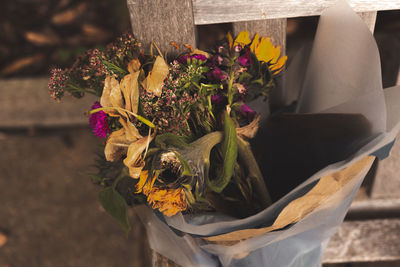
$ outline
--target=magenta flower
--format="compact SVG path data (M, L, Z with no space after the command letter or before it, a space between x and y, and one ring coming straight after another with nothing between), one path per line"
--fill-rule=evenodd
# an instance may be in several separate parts
M108 118L105 112L101 111L91 114L89 119L90 125L93 130L93 133L97 136L102 138L106 138L108 136L107 135L110 131L108 124L107 119ZM96 101L92 106L91 109L95 109L100 108L102 107L100 103Z
M246 50L246 51L243 55L238 58L238 62L243 66L246 67L252 64L252 58L251 60L250 50Z
M216 94L211 96L211 102L215 105L219 105L226 104L227 102L227 98L225 96L218 94Z
M197 59L195 60L206 62L207 60L206 56L201 54L196 54L194 55L188 55L182 56L178 58L178 62L182 64L187 64L188 62L188 60Z
M217 67L214 67L214 69L206 74L207 78L212 81L221 81L228 78L228 76L225 72L221 71L221 69Z
M240 113L242 116L246 118L250 121L254 119L255 115L255 111L253 110L248 106L244 104L242 104L240 109Z

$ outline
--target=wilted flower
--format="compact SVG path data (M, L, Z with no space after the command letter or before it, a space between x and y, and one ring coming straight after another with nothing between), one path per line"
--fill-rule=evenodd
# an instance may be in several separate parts
M107 135L110 131L107 120L107 116L104 111L100 111L95 113L91 114L89 119L90 125L93 130L93 133L97 136L102 138L106 138L108 136ZM92 106L91 109L95 109L100 108L102 107L100 103L96 101Z
M185 211L188 207L185 193L183 188L172 189L170 188L162 188L155 186L153 186L154 182L154 178L150 180L148 176L149 174L147 170L141 172L139 181L137 185L137 192L143 192L143 194L147 196L147 201L153 209L157 209L161 212L167 216L172 216L181 211Z

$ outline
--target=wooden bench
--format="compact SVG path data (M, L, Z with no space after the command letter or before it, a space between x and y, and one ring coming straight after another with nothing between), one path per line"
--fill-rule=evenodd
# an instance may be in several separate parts
M336 2L335 0L255 0L251 1L241 0L172 0L168 1L158 0L149 1L145 0L127 0L134 35L147 47L153 40L164 51L168 48L170 41L189 44L195 47L197 43L196 26L200 25L222 23L232 23L233 35L245 30L253 34L257 32L264 36L270 36L275 44L281 46L284 54L286 43L286 27L288 18L320 15L322 11ZM345 222L336 235L332 238L324 256L324 263L391 260L400 259L400 248L398 244L393 250L394 243L400 238L400 234L397 230L400 223L400 219L379 219L363 221L351 221ZM354 218L367 218L371 216L400 218L400 181L396 175L400 170L400 145L396 145L392 157L383 162L376 162L372 174L373 178L369 189L360 190L360 200L354 203L349 213ZM391 0L351 0L350 4L373 32L378 11L396 9L400 9L400 1ZM177 265L157 253L153 253L153 266L175 266ZM375 231L376 235L367 235L371 231ZM376 249L376 245L380 245L380 249Z

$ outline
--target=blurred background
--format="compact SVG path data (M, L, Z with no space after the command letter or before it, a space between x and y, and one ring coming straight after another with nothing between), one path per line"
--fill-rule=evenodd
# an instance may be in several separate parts
M93 184L87 174L93 171L94 154L102 141L93 136L88 126L88 120L84 113L95 100L91 96L78 101L67 96L62 103L55 103L48 97L47 84L50 69L54 67L69 67L78 55L89 48L100 48L130 29L129 13L124 0L16 0L0 2L0 209L0 267L33 266L151 266L151 256L143 227L131 209L130 214L132 230L127 237L116 222L102 209L97 200L98 187ZM392 157L385 162L375 162L374 167L368 175L344 224L332 239L324 256L325 267L400 266L400 181L398 177L400 169L400 148L397 144L392 152ZM400 44L400 11L379 11L374 34L381 53L383 85L387 87L399 84ZM287 53L290 59L302 44L313 39L319 17L287 19ZM204 49L223 37L232 27L229 23L198 26L199 47Z

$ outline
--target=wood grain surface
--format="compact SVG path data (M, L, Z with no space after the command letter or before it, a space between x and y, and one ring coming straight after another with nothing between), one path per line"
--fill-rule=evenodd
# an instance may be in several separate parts
M320 15L323 10L337 2L336 0L255 0L251 1L235 0L228 1L222 0L193 0L193 7L194 21L195 25L231 22L246 21L268 19L296 17L303 16L311 16ZM348 0L350 6L357 12L364 12L396 9L400 9L400 0Z

